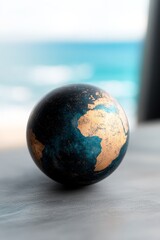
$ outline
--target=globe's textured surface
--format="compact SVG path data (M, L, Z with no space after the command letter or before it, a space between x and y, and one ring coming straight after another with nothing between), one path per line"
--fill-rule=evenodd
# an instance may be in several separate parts
M31 114L28 122L27 131L27 141L30 152L37 166L47 175L51 178L61 183L74 185L81 184L91 184L101 180L113 172L121 162L127 149L129 133L128 121L124 112L115 99L101 89L90 85L76 84L78 85L69 85L55 90L50 93L40 101Z

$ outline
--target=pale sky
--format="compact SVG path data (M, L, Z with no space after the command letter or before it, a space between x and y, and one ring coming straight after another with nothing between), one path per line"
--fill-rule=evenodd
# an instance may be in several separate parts
M148 0L0 0L0 39L14 40L118 40L134 40L143 38L146 30L148 14Z

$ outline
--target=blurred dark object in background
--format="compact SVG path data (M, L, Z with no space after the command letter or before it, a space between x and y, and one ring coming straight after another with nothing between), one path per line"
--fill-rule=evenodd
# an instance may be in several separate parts
M138 121L141 122L152 120L160 118L160 107L159 109L160 103L160 1L158 0L152 0L151 2L150 0L149 17L148 28L145 47L144 54L144 63L142 73L142 80L139 98Z

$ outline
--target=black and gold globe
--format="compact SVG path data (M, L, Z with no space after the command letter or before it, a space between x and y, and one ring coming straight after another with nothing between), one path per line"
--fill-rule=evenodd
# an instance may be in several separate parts
M110 175L118 166L121 162L127 150L129 134L129 128L126 116L122 108L117 101L104 91L94 86L81 84L77 84L75 85L69 85L54 90L44 97L33 110L30 116L27 127L27 141L29 150L32 157L37 166L48 176L54 180L63 184L74 185L85 185L95 183Z

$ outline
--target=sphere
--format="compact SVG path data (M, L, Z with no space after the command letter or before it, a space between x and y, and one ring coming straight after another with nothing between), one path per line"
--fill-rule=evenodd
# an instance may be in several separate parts
M129 134L129 127L126 115L118 102L105 91L92 85L80 84L74 84L55 89L45 96L34 108L29 118L27 128L27 142L30 153L37 166L50 178L60 183L68 185L86 185L95 183L110 175L118 166L121 162L127 150Z

